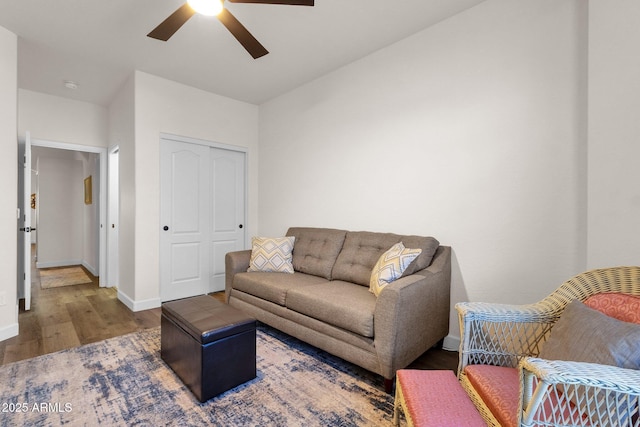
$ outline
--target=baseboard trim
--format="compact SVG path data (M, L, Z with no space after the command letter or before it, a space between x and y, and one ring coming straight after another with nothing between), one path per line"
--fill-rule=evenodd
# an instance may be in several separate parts
M10 338L17 336L19 333L19 325L18 323L14 323L2 328L0 328L0 341L3 341Z
M99 277L99 275L97 269L93 266L89 264L85 261L83 261L82 264L82 266L88 270L93 276Z
M120 290L118 290L117 295L118 299L124 304L132 311L134 312L146 310L156 308L161 306L161 302L160 298L156 298L140 301L136 301L132 299L127 295Z
M44 268L63 267L81 265L83 264L82 260L67 260L67 261L45 262L36 262L36 268Z
M443 345L443 349L449 351L459 351L459 348L461 340L460 337L454 336L450 334L444 338Z

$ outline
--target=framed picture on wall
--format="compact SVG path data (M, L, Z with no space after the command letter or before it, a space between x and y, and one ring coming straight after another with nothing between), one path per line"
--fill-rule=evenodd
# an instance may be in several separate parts
M92 204L92 177L91 175L84 179L84 201L86 205Z

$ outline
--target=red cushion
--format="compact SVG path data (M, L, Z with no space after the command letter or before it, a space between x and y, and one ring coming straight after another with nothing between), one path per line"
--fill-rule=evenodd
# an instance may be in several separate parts
M459 383L453 371L429 370L411 370L403 369L397 371L397 387L401 388L408 414L415 426L439 426L482 427L486 426L481 416Z
M504 367L484 365L468 365L464 371L470 383L501 425L506 427L517 426L517 415L520 392L519 387L519 374L517 369ZM618 320L640 324L640 297L631 295L616 293L604 293L590 296L584 303L588 306ZM546 402L544 409L548 415L552 412L550 402ZM562 393L552 397L563 399ZM580 415L571 411L571 416L581 417ZM573 403L569 402L569 406L575 409ZM565 412L563 417L568 417L569 413Z
M584 304L591 308L597 310L606 315L625 322L640 324L640 297L621 293L602 293L588 297Z
M464 371L469 381L495 417L503 427L517 427L517 415L520 391L519 390L519 374L518 369L505 367L486 365L468 365Z
M465 368L466 375L476 391L481 397L496 419L500 422L501 426L517 427L517 416L520 392L519 385L519 373L517 368L512 368L484 365L470 365ZM565 397L559 392L552 393L549 399L545 400L541 409L549 419L564 420L574 420L575 425L590 425L586 420L586 416L578 411L572 402L567 402ZM564 405L558 405L558 400L565 400ZM558 407L563 407L562 415L558 413Z
M584 303L588 306L603 313L604 314L622 321L640 324L640 297L621 293L601 293L589 297ZM639 413L637 412L632 419L633 426L638 421Z

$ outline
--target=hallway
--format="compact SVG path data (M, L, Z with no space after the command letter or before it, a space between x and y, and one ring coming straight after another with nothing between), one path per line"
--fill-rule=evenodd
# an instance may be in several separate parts
M24 299L20 303L19 326L20 335L0 342L0 365L90 343L144 329L160 326L160 308L137 312L132 312L118 300L116 288L100 288L96 277L85 271L93 281L91 284L78 285L47 289L41 289L39 269L32 267L32 299L30 312L24 311Z

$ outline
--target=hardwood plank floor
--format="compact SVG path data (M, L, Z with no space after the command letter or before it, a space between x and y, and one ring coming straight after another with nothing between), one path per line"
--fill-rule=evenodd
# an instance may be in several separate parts
M85 270L93 283L46 289L41 289L39 270L33 268L32 273L32 305L30 311L25 311L22 300L19 315L19 336L0 342L0 365L34 357L44 354L70 348L145 329L160 326L161 309L157 308L138 312L133 312L117 299L117 290L113 288L99 288L98 279ZM408 367L414 369L445 369L457 371L458 353L433 348L426 352ZM224 301L224 292L212 294L217 300Z
M19 336L0 342L0 361L2 365L17 361L114 337L160 325L160 308L133 313L117 297L117 290L113 288L99 288L98 279L85 270L93 283L46 289L41 288L39 269L32 268L32 302L30 311L24 311L24 301L20 302L19 323Z

